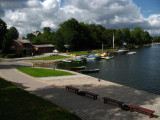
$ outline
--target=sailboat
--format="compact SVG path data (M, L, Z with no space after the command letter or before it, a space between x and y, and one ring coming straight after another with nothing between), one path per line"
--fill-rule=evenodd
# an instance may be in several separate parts
M123 47L115 51L115 52L120 53L126 53L130 50L124 48L125 45L126 47L126 44L128 49L128 47L127 42L126 42L125 37L124 39L125 41L124 43L123 41ZM123 34L123 38L124 36Z

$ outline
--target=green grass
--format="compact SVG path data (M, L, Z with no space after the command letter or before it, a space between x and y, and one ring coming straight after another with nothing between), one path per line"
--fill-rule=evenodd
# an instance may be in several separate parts
M33 60L55 60L59 59L70 58L70 56L66 56L59 55L55 56L51 56L38 58L30 59Z
M87 55L88 53L88 51L80 51L76 52L72 52L68 54L76 54L78 56L83 55Z
M56 70L49 69L37 68L17 68L18 70L31 76L36 77L43 77L56 76L60 76L71 75L75 75L73 74L68 72Z
M68 111L62 108L61 108L54 104L30 93L21 89L17 87L11 83L4 80L5 79L0 78L0 120L82 120L76 116L72 114Z

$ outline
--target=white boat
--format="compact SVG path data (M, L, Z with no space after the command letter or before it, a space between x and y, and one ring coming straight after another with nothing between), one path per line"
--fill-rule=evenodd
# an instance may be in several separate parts
M102 57L100 55L96 55L92 54L88 56L87 55L86 59L100 59Z
M127 52L127 55L131 55L137 53L135 52L131 51L133 52Z

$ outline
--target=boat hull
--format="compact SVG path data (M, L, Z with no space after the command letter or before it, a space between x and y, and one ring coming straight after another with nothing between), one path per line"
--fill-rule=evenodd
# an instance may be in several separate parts
M79 66L81 67L70 67L71 70L76 70L85 69L87 67L83 66Z
M89 69L87 70L82 70L79 72L84 73L92 73L99 72L99 69Z

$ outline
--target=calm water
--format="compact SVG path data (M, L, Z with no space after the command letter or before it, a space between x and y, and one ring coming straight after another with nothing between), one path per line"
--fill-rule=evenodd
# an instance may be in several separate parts
M70 66L73 66L86 65L87 69L94 68L98 68L100 69L99 73L95 73L87 74L101 79L102 79L113 82L139 89L149 92L157 94L160 94L160 45L153 45L149 47L146 47L135 50L137 52L136 54L128 55L121 55L117 56L113 59L109 60L101 59L103 60L91 60L81 63L61 63L57 64L57 66L58 68L69 69Z

